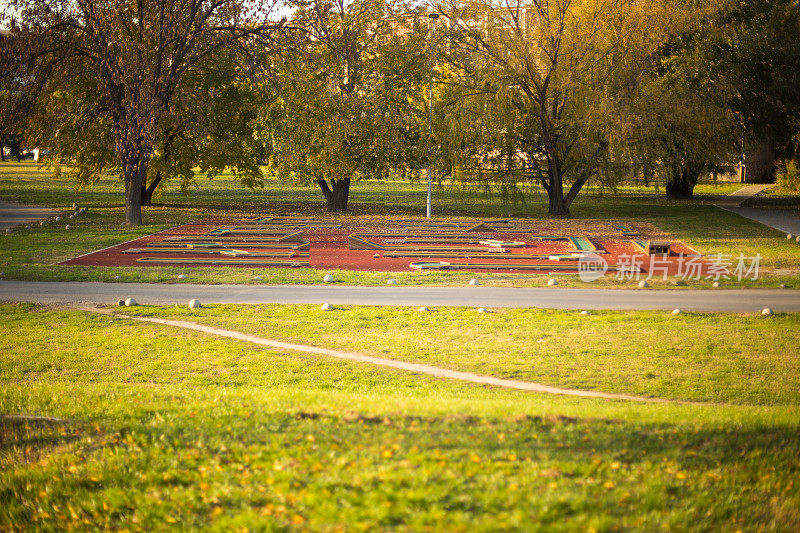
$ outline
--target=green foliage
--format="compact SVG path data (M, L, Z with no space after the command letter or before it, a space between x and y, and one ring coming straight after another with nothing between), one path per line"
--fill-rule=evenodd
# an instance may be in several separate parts
M274 141L273 168L283 180L318 182L325 193L331 210L345 210L348 190L343 190L339 206L328 194L326 180L343 187L351 180L366 178L386 178L392 175L406 176L419 165L420 137L418 116L422 110L420 95L422 68L418 45L420 39L412 32L402 37L395 30L413 22L394 17L395 5L389 2L360 1L343 3L316 0L309 2L297 2L292 21L303 33L302 40L291 34L284 43L282 53L270 60L274 65L271 74L276 80L274 103L268 119L273 129Z
M798 165L798 161L794 159L787 159L779 164L777 175L777 182L779 186L794 192L800 192L800 165Z
M626 97L625 91L640 78L648 66L647 58L668 35L670 12L661 2L634 3L612 0L596 2L565 2L495 5L490 2L451 2L447 13L452 17L446 81L449 85L440 117L447 123L440 139L447 153L442 160L446 171L481 180L492 179L506 184L526 181L542 186L548 194L550 215L566 215L583 186L594 176L610 186L619 178L626 165L612 165L613 145L618 127L614 120L619 100Z

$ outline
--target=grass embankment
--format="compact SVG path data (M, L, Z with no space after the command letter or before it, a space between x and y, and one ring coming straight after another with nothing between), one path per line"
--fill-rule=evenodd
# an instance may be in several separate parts
M785 405L735 406L651 405L545 396L458 383L311 356L280 353L236 341L100 315L19 305L0 307L4 324L0 354L0 412L57 416L67 421L0 420L0 528L53 529L100 527L148 530L165 528L363 530L660 530L797 530L800 526L800 425L794 381L777 381L774 392ZM735 395L743 401L759 397L764 386L747 378L747 366L734 366L745 390ZM688 316L680 318L705 330L703 317ZM647 356L637 353L629 356L632 368ZM696 370L704 368L702 352L694 354ZM349 325L355 316L326 319ZM783 328L785 317L774 317L773 328Z
M465 308L433 308L429 313L401 307L339 306L329 312L312 305L211 306L191 310L184 306L137 306L120 310L130 315L185 320L268 338L453 369L553 385L682 400L774 405L800 405L800 355L796 350L800 328L800 314L779 314L774 316L694 313L593 311L588 317L576 311L525 309L498 309L484 315Z
M70 211L73 202L89 207L89 212L76 218L20 230L0 237L0 267L6 279L165 282L187 272L195 283L251 283L254 276L262 277L264 283L320 283L323 273L309 269L220 269L200 267L132 267L122 268L53 266L56 262L211 215L253 215L261 213L278 213L325 216L320 194L316 189L267 180L263 189L248 190L226 174L213 180L199 179L200 187L188 195L169 189L158 200L159 206L144 208L145 226L131 228L123 226L122 186L119 180L106 177L91 187L80 190L64 178L54 179L31 163L0 163L0 199L46 205ZM662 191L640 187L622 187L615 193L589 188L578 197L571 211L576 219L616 219L633 225L638 220L650 222L706 254L728 254L734 259L743 253L746 257L762 256L760 281L724 282L728 286L755 287L799 286L800 246L774 230L712 206L713 201L738 188L740 184L700 184L695 200L680 202L664 200ZM381 216L424 216L424 184L366 181L353 185L349 218ZM541 194L529 194L526 204L505 205L499 196L465 192L442 186L435 191L435 215L439 217L481 217L516 216L536 219L546 217L546 199ZM393 276L402 284L464 284L474 273L400 273ZM533 286L545 285L545 275L513 274L476 275L490 285ZM338 280L349 284L376 285L386 282L370 273L334 272ZM636 281L607 278L592 285L605 287L635 287ZM568 275L563 278L563 286L586 286ZM673 287L672 282L653 281L653 288ZM710 281L688 282L693 287L709 287ZM67 222L73 227L68 233L63 227Z

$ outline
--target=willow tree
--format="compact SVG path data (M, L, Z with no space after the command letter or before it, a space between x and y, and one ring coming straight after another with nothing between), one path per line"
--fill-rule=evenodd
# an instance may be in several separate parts
M454 170L465 175L510 176L511 180L535 180L548 194L550 215L568 215L571 205L589 179L605 168L614 145L615 130L613 117L617 98L623 97L627 90L650 65L650 58L664 41L670 27L668 9L660 2L639 2L635 0L539 0L530 3L510 0L500 3L481 1L455 2L440 11L449 24L451 41L446 52L448 87L445 91L442 116L452 124L440 140L450 154L442 160L452 163Z
M54 122L50 131L62 138L53 144L71 145L84 158L86 172L91 173L113 166L119 169L125 185L125 223L139 225L142 221L141 209L144 186L159 134L164 130L166 117L177 115L176 96L185 90L193 73L206 61L222 50L243 50L251 40L282 25L268 21L270 5L264 1L240 0L196 0L189 2L172 0L9 0L19 15L17 34L29 40L28 52L17 62L19 70L39 81L43 88L42 95L63 117L68 119L64 129ZM63 138L69 134L74 136L69 143ZM48 110L39 116L46 117Z

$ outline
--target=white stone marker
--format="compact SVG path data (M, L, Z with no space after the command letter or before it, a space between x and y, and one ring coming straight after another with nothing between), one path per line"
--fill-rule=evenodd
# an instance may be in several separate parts
M134 298L127 298L124 303L126 307L127 306L134 306L138 305Z
M477 310L478 313L486 313L488 312L486 308L485 308L482 307Z
M480 285L480 284L479 280L475 279L470 279L468 284L470 285L468 286L476 286Z
M641 280L638 285L641 288L647 288L649 287L649 283L645 280Z
M768 316L773 314L773 310L771 308L767 307L762 310L762 315Z
M547 285L550 286L554 286L558 285L558 280L554 278L552 278L548 280Z
M395 279L391 278L387 280L386 284L389 285L395 285L397 283Z
M672 312L673 315L678 315L682 313L681 309L674 309Z
M181 280L186 279L186 275L184 274L179 274L177 277L177 279Z
M324 303L323 305L322 303L321 309L325 311L333 309L332 308L332 306L328 303Z
M201 302L197 299L192 299L191 301L190 299L188 306L190 309L194 309L202 307L201 306Z
M427 307L423 306L417 309L419 310L417 311L422 312L426 312L430 310Z
M324 282L326 283L330 283L334 281L332 274L326 274L323 279Z

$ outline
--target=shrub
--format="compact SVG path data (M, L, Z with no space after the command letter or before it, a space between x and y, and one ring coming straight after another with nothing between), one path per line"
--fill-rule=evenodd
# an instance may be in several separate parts
M783 188L793 191L800 191L800 166L798 166L798 161L794 159L787 159L779 163L776 175L777 177L777 183Z

